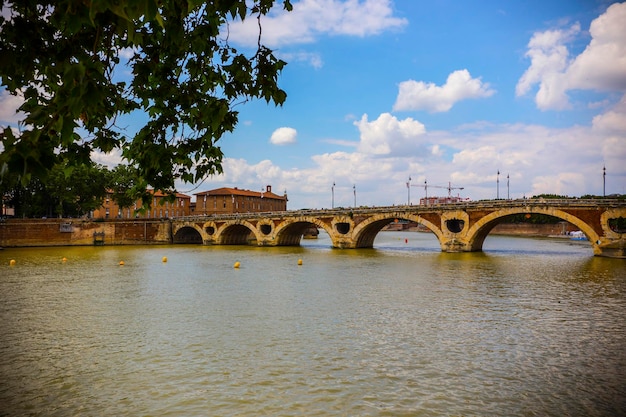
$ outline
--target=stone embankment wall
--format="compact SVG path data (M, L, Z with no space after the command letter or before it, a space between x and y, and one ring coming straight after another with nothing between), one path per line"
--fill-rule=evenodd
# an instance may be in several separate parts
M170 221L152 220L117 220L97 221L78 219L12 219L0 221L0 247L24 247L86 245L102 244L107 245L142 244L166 244L172 242L171 233L171 225Z
M568 233L578 229L572 224L564 222L553 224L541 224L519 223L502 223L497 225L490 233L495 234L518 235L531 236L564 236Z

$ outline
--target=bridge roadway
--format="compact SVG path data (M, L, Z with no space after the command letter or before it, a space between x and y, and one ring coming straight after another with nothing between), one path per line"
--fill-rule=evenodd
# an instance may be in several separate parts
M626 258L626 230L618 230L616 226L618 218L626 219L626 201L614 199L520 199L516 200L486 200L434 205L428 205L301 210L260 213L240 213L177 218L172 220L172 238L174 243L197 243L223 245L298 246L306 230L313 227L325 230L330 237L333 248L372 248L376 236L386 225L396 220L408 220L424 226L435 234L444 252L464 252L481 251L484 240L492 229L508 217L518 214L542 214L556 217L574 225L586 235L592 247L594 255L611 257Z

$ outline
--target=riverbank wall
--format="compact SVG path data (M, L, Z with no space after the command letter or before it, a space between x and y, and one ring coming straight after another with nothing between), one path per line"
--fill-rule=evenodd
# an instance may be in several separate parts
M510 223L501 223L495 226L490 232L490 234L508 235L512 235L534 237L556 237L560 236L567 237L573 231L578 230L575 226L567 222L561 222L553 224ZM432 232L424 226L413 223L391 223L382 230L389 231L403 231Z
M541 224L519 223L501 223L495 226L490 233L493 234L530 236L537 237L560 236L568 236L570 232L578 230L576 226L566 222L561 222L553 224Z
M147 219L134 220L113 220L96 221L89 219L9 219L0 221L0 247L31 247L54 246L119 245L154 244L167 244L172 242L171 227L171 222L157 219L151 220Z

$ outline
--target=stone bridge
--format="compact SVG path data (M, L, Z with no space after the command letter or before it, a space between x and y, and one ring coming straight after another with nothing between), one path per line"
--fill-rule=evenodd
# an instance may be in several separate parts
M235 214L180 218L172 220L172 239L174 243L194 243L226 245L290 246L299 245L304 233L312 227L325 230L330 237L333 247L347 249L373 247L375 237L385 226L397 220L405 220L417 223L427 228L435 234L444 252L464 252L481 251L484 240L494 227L511 216L522 214L542 214L552 216L572 224L584 233L592 246L593 255L626 258L626 231L623 226L626 219L626 201L609 199L521 199L517 200L496 200L454 203L426 206L422 205L343 209L301 210L265 213L239 213Z

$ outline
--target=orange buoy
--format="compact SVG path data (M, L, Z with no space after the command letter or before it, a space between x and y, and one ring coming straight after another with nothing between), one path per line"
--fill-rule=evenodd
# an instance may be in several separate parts
M125 265L125 263L123 260L119 262L120 267L121 266Z
M240 262L238 261L234 263L233 267L236 269L240 267Z

